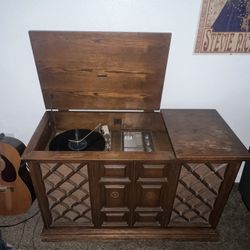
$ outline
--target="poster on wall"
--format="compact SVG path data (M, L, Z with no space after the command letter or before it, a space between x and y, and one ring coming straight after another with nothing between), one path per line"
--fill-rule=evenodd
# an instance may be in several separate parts
M197 36L195 48L195 53L250 53L250 0L203 0L201 14Z

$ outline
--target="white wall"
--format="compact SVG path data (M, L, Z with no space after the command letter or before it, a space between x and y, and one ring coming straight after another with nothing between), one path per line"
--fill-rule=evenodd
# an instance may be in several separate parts
M31 0L0 0L0 132L11 133L26 143L28 142L44 111L44 106L29 40L28 35L28 30L69 30L92 31L135 31L172 32L172 40L164 91L162 101L162 108L213 108L217 109L246 146L250 145L250 76L249 71L250 59L249 55L197 55L193 54L202 1L167 0L52 0L35 1Z

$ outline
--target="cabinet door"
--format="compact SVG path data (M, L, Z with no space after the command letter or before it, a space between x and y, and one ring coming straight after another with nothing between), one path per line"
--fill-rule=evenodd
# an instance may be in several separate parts
M179 171L179 167L171 162L165 162L151 161L153 162L121 161L118 162L111 161L97 162L91 171L92 178L90 179L91 189L91 194L94 214L93 218L95 227L119 227L123 226L136 227L152 226L157 227L166 227L169 221L175 195Z
M130 201L131 193L131 189L132 177L131 179L132 171L132 164L128 162L102 162L99 164L98 175L99 175L98 182L100 202L99 206L100 220L100 226L131 226L131 199Z
M165 226L166 214L165 212L167 207L168 193L168 185L169 181L168 177L169 167L166 163L159 163L141 162L135 164L135 193L136 195L134 207L134 226Z

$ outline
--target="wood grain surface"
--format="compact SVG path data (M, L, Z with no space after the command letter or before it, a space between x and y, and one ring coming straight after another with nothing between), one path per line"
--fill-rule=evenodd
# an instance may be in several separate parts
M250 155L245 147L219 114L216 110L206 110L178 109L169 109L167 110L162 110L162 114L165 121L172 144L176 155L177 159L194 160L205 160L209 159L216 160L245 160L250 158Z
M160 104L171 37L171 33L143 33L109 32L80 32L30 31L30 37L43 95L46 108L65 109L135 109L149 110L159 109Z

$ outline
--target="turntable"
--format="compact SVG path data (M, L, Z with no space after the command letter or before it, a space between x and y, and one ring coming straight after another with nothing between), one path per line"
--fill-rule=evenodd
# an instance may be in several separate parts
M170 110L160 109L160 104L171 37L170 33L80 32L30 31L30 38L45 105L47 109L22 157L28 162L44 224L42 240L67 240L91 238L105 239L132 238L157 238L213 240L218 238L216 227L242 160L249 159L249 155L246 149L215 110Z
M106 148L110 148L110 140L105 140L104 134L101 133L103 132L96 132L95 130L102 125L100 123L97 127L92 130L86 129L76 129L65 131L56 135L51 141L49 144L49 150L52 151L102 151ZM99 130L102 131L104 130Z

